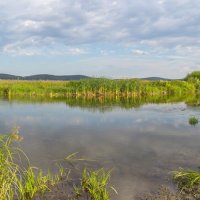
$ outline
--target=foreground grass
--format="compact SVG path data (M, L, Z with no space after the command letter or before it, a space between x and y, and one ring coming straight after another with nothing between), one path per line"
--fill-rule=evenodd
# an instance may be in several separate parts
M103 169L95 171L88 171L86 168L80 178L80 183L74 187L73 191L68 193L68 188L65 188L59 191L59 186L64 182L68 181L68 174L64 168L60 165L57 173L55 174L49 172L45 174L40 170L31 166L29 160L26 155L19 147L15 145L15 142L21 140L20 134L16 131L9 135L0 135L0 200L21 200L44 199L56 199L59 197L54 194L50 194L56 190L59 196L62 192L66 192L65 199L77 199L106 200L110 200L110 194L108 185L108 181L110 177L110 172L107 172ZM67 157L71 159L71 156Z
M22 150L17 147L15 147L14 142L20 140L21 138L17 132L14 132L10 135L0 135L0 200L11 200L16 199L20 200L27 199L32 199L38 194L42 195L51 189L49 188L57 184L60 180L62 174L61 173L54 175L49 172L48 174L44 175L42 171L35 168L31 167L28 159ZM60 168L60 172L62 171ZM23 164L22 162L23 159Z

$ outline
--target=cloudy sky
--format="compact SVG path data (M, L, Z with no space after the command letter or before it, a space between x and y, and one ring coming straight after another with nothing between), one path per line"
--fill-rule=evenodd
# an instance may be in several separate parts
M45 73L61 75L66 74L81 74L93 76L116 77L135 77L158 76L176 78L182 78L189 72L196 70L200 70L200 4L199 0L16 0L0 0L0 73L9 73L19 75L28 75L32 74Z

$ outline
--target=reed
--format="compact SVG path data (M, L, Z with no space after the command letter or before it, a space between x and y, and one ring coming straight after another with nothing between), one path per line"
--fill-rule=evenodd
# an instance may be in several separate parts
M55 97L78 96L96 97L103 96L112 96L125 97L148 96L164 96L178 94L194 94L197 92L197 88L199 88L200 83L193 83L193 82L177 80L173 81L147 81L136 79L117 80L113 80L102 78L96 78L92 79L89 79L77 81L26 81L0 80L0 94L7 96L17 96L21 95L30 96L42 96Z

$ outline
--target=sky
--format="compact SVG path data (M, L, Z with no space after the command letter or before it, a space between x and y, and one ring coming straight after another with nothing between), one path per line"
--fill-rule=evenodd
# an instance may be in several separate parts
M97 77L120 78L158 76L168 78L183 78L187 74L195 70L200 70L200 0L16 0L0 0L0 73L7 73L17 75L47 74L64 75L80 74Z

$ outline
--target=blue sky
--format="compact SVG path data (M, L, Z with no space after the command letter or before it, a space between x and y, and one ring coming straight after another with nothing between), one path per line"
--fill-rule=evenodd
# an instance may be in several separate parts
M117 78L134 77L159 76L171 78L182 78L188 73L194 70L200 70L200 4L199 0L17 0L0 0L0 73L9 73L19 75L28 75L42 73L61 75L66 74L80 74L99 77L100 76Z

